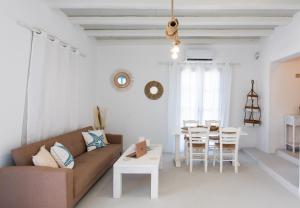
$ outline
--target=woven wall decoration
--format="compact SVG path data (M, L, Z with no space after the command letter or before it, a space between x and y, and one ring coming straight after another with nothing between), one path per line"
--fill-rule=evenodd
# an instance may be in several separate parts
M144 92L147 97L152 100L156 100L160 98L163 94L164 90L162 84L159 82L155 81L151 81L147 83L144 89Z

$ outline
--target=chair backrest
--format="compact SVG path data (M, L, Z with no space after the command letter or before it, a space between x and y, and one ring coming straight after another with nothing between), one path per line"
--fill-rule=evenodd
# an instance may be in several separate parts
M205 125L208 126L214 126L219 127L220 125L220 121L218 120L205 120Z
M189 138L189 142L192 143L204 144L208 143L209 137L209 128L205 127L190 127L188 128Z
M195 120L183 120L183 123L184 127L197 127L199 125L199 121Z
M220 129L220 144L235 144L237 148L239 142L240 134L241 129L240 128L226 127L228 128L224 128Z
M206 120L205 122L205 126L209 128L211 132L212 131L218 131L220 126L220 121L218 120Z

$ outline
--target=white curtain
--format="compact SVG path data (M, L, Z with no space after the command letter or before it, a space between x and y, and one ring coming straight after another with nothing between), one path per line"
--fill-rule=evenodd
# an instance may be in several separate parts
M203 111L199 109L203 109L203 91L204 87L203 82L206 68L202 65L198 64L181 64L181 84L180 89L181 89L180 93L182 99L180 100L181 104L180 115L180 124L183 125L182 120L202 120L203 115Z
M78 107L79 99L79 71L82 66L82 57L78 54L80 53L69 46L64 45L58 40L52 38L43 32L40 34L34 33L33 39L30 71L28 83L28 107L27 130L27 143L30 143L53 136L58 135L67 131L77 129L79 126L79 111Z
M181 83L180 85L181 79L181 66L177 64L170 64L169 67L169 79L168 106L168 138L165 145L164 146L164 151L169 152L174 152L175 142L174 138L175 132L179 130L180 128L180 115L181 103L180 104L181 97L180 90Z
M170 65L169 74L169 88L168 111L168 138L166 151L173 152L174 150L174 134L179 131L183 120L198 120L203 123L206 120L220 120L223 127L224 126L228 126L230 111L231 78L231 69L229 64L196 63L175 63ZM183 146L181 145L181 151Z
M231 93L232 73L232 68L229 63L224 65L221 65L220 69L219 67L220 73L220 96L219 111L219 115L222 127L223 126L229 126L230 108Z

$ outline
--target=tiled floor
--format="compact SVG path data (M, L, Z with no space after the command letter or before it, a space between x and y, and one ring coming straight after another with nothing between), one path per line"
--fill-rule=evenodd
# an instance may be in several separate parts
M300 200L288 191L258 167L257 163L242 152L240 154L240 172L235 174L232 166L228 162L225 166L223 174L220 174L218 167L209 166L208 173L204 173L202 164L196 164L192 174L189 173L187 167L177 168L174 167L171 155L164 155L164 168L160 171L159 198L156 200L150 200L150 177L146 175L127 175L123 177L123 196L119 199L112 199L112 169L102 178L78 204L77 208L93 208L104 207L115 208L119 207L138 208L149 208L176 207L185 208L190 207L217 208L221 207L240 208L280 208L284 207L295 208L299 208Z

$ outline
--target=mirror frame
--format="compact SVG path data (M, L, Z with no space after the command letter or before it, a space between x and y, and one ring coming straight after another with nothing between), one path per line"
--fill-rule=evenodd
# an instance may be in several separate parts
M145 85L144 92L147 97L152 100L156 100L160 98L163 95L164 89L161 83L157 81L151 81L149 82ZM156 87L158 91L157 92L156 94L152 94L150 89L153 87Z
M112 76L112 83L115 89L120 90L124 90L129 89L133 82L132 76L131 73L125 70L117 70ZM123 85L118 82L118 79L122 76L126 78L126 83L124 84Z

